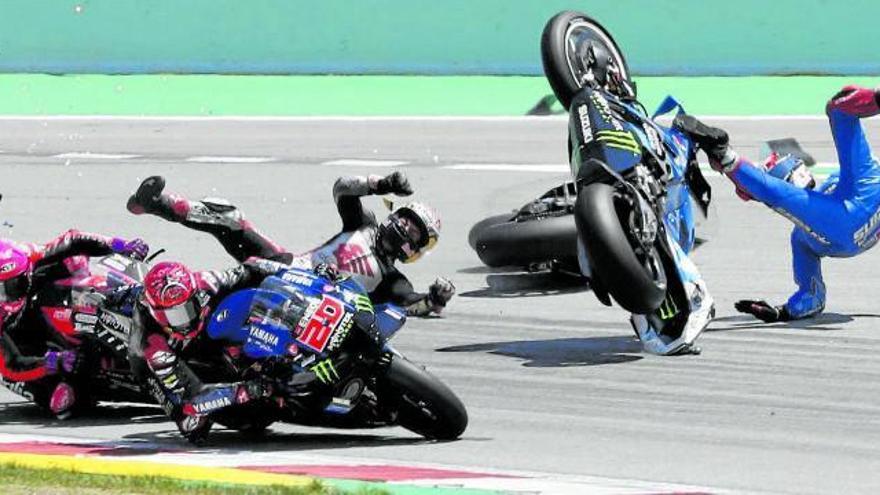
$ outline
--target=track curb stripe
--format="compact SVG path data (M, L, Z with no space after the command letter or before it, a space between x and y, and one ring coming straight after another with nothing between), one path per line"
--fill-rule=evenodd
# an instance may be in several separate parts
M17 453L0 453L0 463L10 464L37 469L61 469L90 474L132 476L157 476L182 480L255 485L263 485L306 486L313 482L314 478L304 476L267 473L230 468L219 468L191 465L177 465L145 461L126 461L87 457Z

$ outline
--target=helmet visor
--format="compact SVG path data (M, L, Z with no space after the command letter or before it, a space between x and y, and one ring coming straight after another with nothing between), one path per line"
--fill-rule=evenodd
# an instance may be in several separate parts
M0 282L0 302L11 302L23 299L27 294L29 283L28 277L25 275L21 275L11 279Z
M161 326L177 329L190 327L196 320L199 315L194 302L190 300L182 304L166 308L155 308L149 305L150 313Z

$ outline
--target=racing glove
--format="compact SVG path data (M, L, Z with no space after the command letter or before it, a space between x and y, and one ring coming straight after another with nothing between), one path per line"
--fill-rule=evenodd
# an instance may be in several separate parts
M429 287L428 300L432 307L431 306L432 311L439 313L446 305L455 293L455 287L449 279L442 277L438 277Z
M137 238L127 241L121 238L113 238L111 245L113 252L142 261L145 259L149 252L149 246L142 238Z
M395 171L387 176L378 180L376 184L375 194L382 195L392 193L401 196L408 196L412 194L413 190L405 174L400 171Z
M71 350L66 351L47 351L44 356L45 367L49 375L53 375L61 373L72 374L78 370L81 360L79 354Z
M833 110L839 110L843 113L861 118L864 117L869 117L880 114L880 102L878 102L879 94L874 90L854 85L848 85L843 88L830 99L826 106L826 113L829 113Z
M238 404L242 404L253 400L270 397L274 391L271 383L265 380L259 379L254 379L241 383L236 392L235 402Z
M313 270L315 274L319 276L327 279L334 283L340 277L338 268L335 264L329 263L319 263Z
M741 300L735 303L735 309L741 313L750 314L763 321L768 323L784 321L791 321L791 316L785 305L776 306L772 306L763 300Z

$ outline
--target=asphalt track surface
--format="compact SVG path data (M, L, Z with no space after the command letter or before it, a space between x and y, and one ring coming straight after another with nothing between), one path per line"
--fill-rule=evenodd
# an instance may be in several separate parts
M435 204L444 215L444 235L434 254L403 269L418 287L426 287L437 274L453 278L460 292L440 319L413 319L395 341L398 348L445 380L467 403L472 422L461 441L429 444L401 429L339 432L276 425L271 436L254 444L231 432L215 432L211 449L298 450L319 454L683 483L739 492L826 493L876 493L880 488L880 360L876 293L880 267L873 252L856 259L825 261L829 311L821 318L789 324L763 325L732 310L735 299L758 296L781 303L792 290L788 248L789 223L758 204L740 202L723 179L714 178L716 215L704 227L711 240L693 255L717 301L718 317L702 338L702 356L659 357L642 354L621 308L606 308L580 286L544 275L484 269L465 241L470 225L487 215L513 209L566 177L560 173L454 170L442 167L457 163L564 164L565 120L550 119L256 120L0 120L3 235L22 240L45 240L70 227L128 236L139 235L199 268L220 267L232 263L211 237L150 217L134 217L124 210L125 199L143 176L165 174L172 190L191 195L225 196L241 206L257 226L294 251L318 245L339 228L329 188L339 174L387 173L388 167L325 165L336 159L400 160L417 190L417 197ZM105 408L106 415L60 424L5 391L0 393L0 432L117 440L145 440L180 444L172 426L149 408ZM712 120L729 128L740 151L753 156L763 139L796 135L819 161L835 161L826 121L816 119ZM187 162L187 158L202 157L272 157L275 162L243 164ZM880 126L869 121L869 135L880 135ZM141 156L110 158L94 153Z

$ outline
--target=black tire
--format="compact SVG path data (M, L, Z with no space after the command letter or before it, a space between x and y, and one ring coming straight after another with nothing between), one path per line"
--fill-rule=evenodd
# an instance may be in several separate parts
M567 41L570 28L576 29L580 26L593 31L596 35L605 38L603 41L608 51L622 69L623 77L635 91L630 72L624 56L609 32L596 21L585 14L574 11L564 11L557 14L548 21L542 34L541 43L542 61L545 75L557 98L567 110L573 97L581 87L570 62Z
M660 306L665 297L667 288L664 268L659 258L654 258L650 270L636 255L622 224L615 201L615 188L602 182L586 185L579 193L575 207L575 218L578 231L590 257L593 275L599 279L608 292L621 307L633 313L648 314ZM654 256L659 256L655 249Z
M466 429L468 422L467 412L461 401L445 384L422 368L399 356L395 356L388 368L385 378L386 388L380 401L395 401L397 409L397 423L405 428L429 439L450 440L458 438Z
M534 263L539 263L554 260L568 260L577 258L577 232L572 215L567 214L519 221L488 222L501 216L487 218L474 226L469 237L473 237L473 247L483 263L490 267L511 266L519 266L524 267Z
M482 233L488 229L496 225L511 221L515 218L516 214L515 212L506 213L490 216L474 224L470 230L468 236L468 242L472 249L476 250Z

